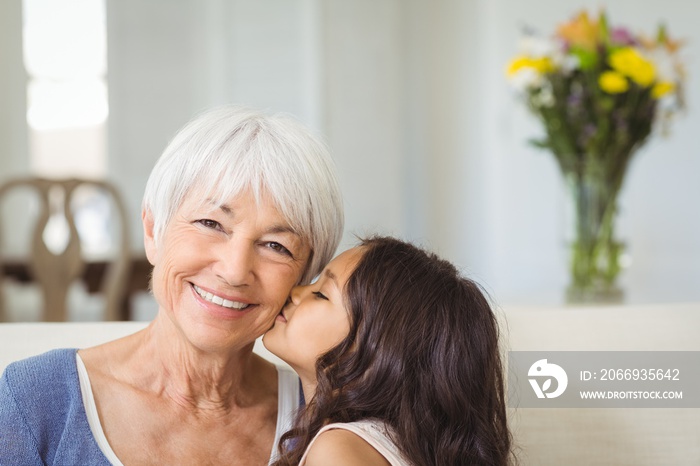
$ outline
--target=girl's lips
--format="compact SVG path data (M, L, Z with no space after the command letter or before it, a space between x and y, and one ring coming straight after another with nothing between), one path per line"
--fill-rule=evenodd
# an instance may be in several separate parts
M283 312L281 312L277 315L276 320L277 321L281 322L286 323L287 321L286 317L285 317Z

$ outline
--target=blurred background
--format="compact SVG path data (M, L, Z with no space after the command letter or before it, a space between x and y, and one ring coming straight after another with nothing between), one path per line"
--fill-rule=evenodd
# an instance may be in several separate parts
M122 194L128 217L131 256L143 259L140 204L149 171L173 134L196 113L213 106L232 103L291 113L323 135L333 152L345 197L346 231L343 248L353 245L356 235L381 232L415 241L447 257L484 286L499 304L553 305L562 303L568 279L567 258L570 223L566 191L552 155L526 144L543 131L505 79L505 67L517 51L518 41L527 28L547 35L582 8L595 12L604 5L611 23L652 34L663 21L674 38L686 40L682 53L688 70L686 112L673 120L669 136L654 135L634 158L621 195L618 234L625 243L630 262L621 277L626 303L700 302L700 115L698 54L700 5L684 0L610 0L606 3L581 0L84 0L2 0L0 8L0 183L16 176L85 177L110 180ZM3 255L20 257L27 246L22 227L26 211L12 206L3 209ZM40 300L16 283L5 288L5 311L10 320L37 320ZM108 231L104 204L89 200L81 221L97 255ZM130 319L149 320L156 309L146 289L134 290ZM96 320L87 292L71 312L71 320Z

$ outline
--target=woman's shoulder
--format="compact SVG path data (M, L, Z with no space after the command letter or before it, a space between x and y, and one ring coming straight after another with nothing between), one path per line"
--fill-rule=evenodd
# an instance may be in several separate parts
M320 431L310 446L306 458L306 466L312 466L331 463L344 466L365 465L397 466L409 464L404 461L392 439L392 430L381 421L373 420L364 420L355 422L329 424Z
M55 407L58 393L62 394L66 398L73 398L74 393L79 393L79 385L76 362L76 349L57 349L48 352L11 363L6 368L0 380L0 390L12 396L15 402L21 405L25 403L34 406L42 405L42 400L48 404Z
M65 348L52 350L45 353L14 362L8 365L4 371L3 378L8 382L15 384L23 384L32 387L55 383L64 380L72 374L76 374L76 349Z
M82 402L76 358L76 349L60 349L15 362L7 366L0 381L0 431L12 433L7 437L0 436L0 464L16 464L105 464L106 460L97 447L90 432Z
M0 403L4 405L8 404L23 412L25 417L37 421L44 416L46 412L62 412L65 405L69 405L80 393L76 362L76 349L58 349L11 363L6 368L0 380Z

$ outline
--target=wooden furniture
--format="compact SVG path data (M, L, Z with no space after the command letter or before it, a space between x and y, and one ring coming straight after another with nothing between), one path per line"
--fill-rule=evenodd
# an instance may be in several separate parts
M119 320L124 300L126 283L130 266L128 232L128 221L124 204L118 191L108 182L96 180L76 179L65 179L24 178L11 180L0 186L0 201L9 193L20 188L28 189L37 194L40 201L40 208L31 236L31 246L28 259L29 271L33 280L41 287L44 305L43 312L43 321L65 321L67 316L66 299L69 286L85 275L86 261L75 221L75 213L71 207L75 192L83 187L96 188L108 196L113 206L112 213L117 217L119 226L119 237L115 242L115 254L102 260L106 266L99 288L105 299L104 320ZM67 239L61 251L52 250L46 242L44 233L51 218L56 215L64 217L67 228ZM2 318L2 300L0 300L0 321ZM0 228L0 235L8 229ZM5 272L5 267L0 267L0 273Z
M131 299L137 293L149 291L149 285L152 267L145 256L132 256L128 259L130 261L121 305L118 310L118 317L114 320L123 321L132 320L132 310ZM91 294L100 293L101 289L101 284L110 265L106 261L97 259L87 259L82 275L79 279L85 284L86 291ZM0 276L4 276L18 283L25 284L34 282L34 278L27 260L19 259L5 260L1 265Z

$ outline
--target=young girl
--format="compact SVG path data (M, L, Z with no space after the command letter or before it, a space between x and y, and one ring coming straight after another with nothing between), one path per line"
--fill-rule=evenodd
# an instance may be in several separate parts
M460 276L452 264L407 243L392 238L374 237L336 257L313 284L294 288L288 302L263 340L266 347L296 370L300 377L307 405L298 415L295 426L281 438L277 465L504 465L510 462L511 438L507 425L496 318L477 284Z

